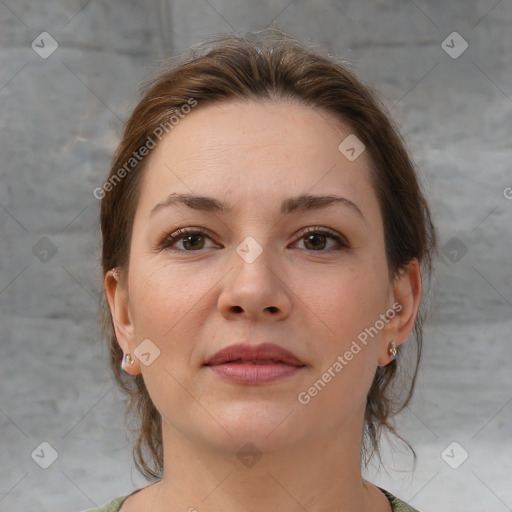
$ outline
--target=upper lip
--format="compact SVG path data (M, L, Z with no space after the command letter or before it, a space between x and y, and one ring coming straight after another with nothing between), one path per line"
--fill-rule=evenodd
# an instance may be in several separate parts
M249 343L240 343L230 345L217 352L204 363L210 366L223 364L229 362L251 362L261 360L270 360L298 367L305 366L303 362L298 359L293 353L286 349L277 345L270 343L262 343L257 345L253 345Z

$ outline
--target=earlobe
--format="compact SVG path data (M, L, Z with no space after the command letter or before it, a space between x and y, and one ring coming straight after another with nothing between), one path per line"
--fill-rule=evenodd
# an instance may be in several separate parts
M395 279L393 283L393 301L395 315L388 323L383 333L381 348L379 355L379 365L384 366L388 364L395 359L400 349L400 345L406 341L413 329L421 300L422 292L422 283L420 266L418 260L414 257Z
M113 322L116 338L123 352L123 359L121 362L122 369L131 375L138 375L140 373L140 365L137 359L132 357L133 350L136 346L135 331L133 323L130 314L128 296L124 285L121 281L119 269L112 269L105 274L104 283L104 288ZM129 354L132 359L129 361L125 358Z

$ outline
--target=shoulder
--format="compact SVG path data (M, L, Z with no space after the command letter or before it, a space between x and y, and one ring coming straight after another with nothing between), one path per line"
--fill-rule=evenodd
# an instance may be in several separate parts
M89 509L81 512L118 512L122 504L126 499L129 496L123 496L115 499L103 505L98 508L93 509Z
M393 512L419 512L418 510L412 507L406 503L402 501L387 491L381 488L379 488L386 496L390 502Z

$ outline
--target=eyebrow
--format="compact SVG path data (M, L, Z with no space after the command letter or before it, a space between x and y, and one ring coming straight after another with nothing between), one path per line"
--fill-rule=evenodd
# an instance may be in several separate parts
M354 211L366 222L364 215L356 204L347 198L335 195L319 195L304 194L294 197L288 198L282 202L280 212L283 214L323 208L333 204L340 204L349 207ZM158 211L164 208L177 204L183 204L193 209L204 211L219 212L229 212L233 210L225 204L212 197L187 194L172 193L164 200L155 205L150 212L150 217Z

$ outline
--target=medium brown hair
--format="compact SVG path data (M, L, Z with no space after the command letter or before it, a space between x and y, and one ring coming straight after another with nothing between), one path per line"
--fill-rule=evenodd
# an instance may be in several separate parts
M125 167L135 153L161 125L168 126L172 116L193 98L198 107L226 101L249 100L269 101L290 99L331 114L349 126L366 147L372 164L370 178L378 199L384 223L385 249L390 277L398 276L412 259L417 258L421 264L423 277L430 277L436 245L435 228L413 164L398 130L386 113L375 92L360 82L353 73L330 57L321 56L276 29L242 37L235 35L218 36L193 49L152 81L125 125L122 139L114 156L108 181L113 185L106 188L101 203L100 220L103 240L102 253L103 276L115 267L123 274L128 268L132 226L139 196L141 179L149 158ZM161 478L163 471L162 420L147 391L142 375L129 376L120 369L123 353L116 339L111 316L106 307L103 326L109 344L111 368L119 387L127 396L126 415L135 421L130 427L134 438L133 455L137 469L147 478ZM423 303L414 323L415 351L409 364L393 362L383 367L378 367L367 398L363 449L368 461L374 452L378 452L378 441L384 429L397 435L391 418L406 406L412 396L421 353L424 308ZM404 373L405 385L397 378L399 373ZM114 180L123 166L122 179Z

